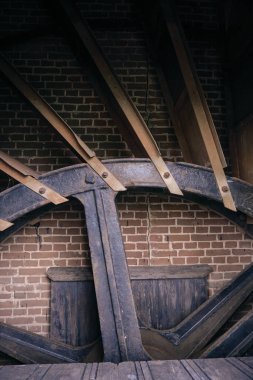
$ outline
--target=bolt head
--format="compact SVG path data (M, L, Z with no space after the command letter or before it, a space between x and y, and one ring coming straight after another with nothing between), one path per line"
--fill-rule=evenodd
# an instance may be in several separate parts
M107 178L108 177L108 173L107 172L103 172L102 175L103 178Z
M221 188L223 192L228 192L229 190L228 186L222 186L222 188Z
M164 178L166 179L170 177L170 173L169 172L165 172L163 175Z
M45 194L46 190L46 188L42 187L39 189L39 193L41 194Z
M95 182L95 176L92 174L86 174L85 178L85 182L88 184L94 184Z

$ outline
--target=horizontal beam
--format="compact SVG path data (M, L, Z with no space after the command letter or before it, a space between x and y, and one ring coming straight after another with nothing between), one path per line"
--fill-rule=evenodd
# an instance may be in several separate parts
M137 144L141 146L153 163L170 192L179 195L183 195L177 183L168 169L160 153L156 143L150 131L141 115L122 86L98 45L94 37L86 24L80 15L80 11L75 7L72 1L64 0L57 0L69 20L71 25L74 30L77 37L81 43L84 52L89 54L89 57L103 79L104 83L110 91L110 96L114 98L121 112L123 118L127 120L127 124L131 135L134 135L134 139L128 141L129 147L131 147L137 140Z
M50 124L57 132L74 153L78 155L78 157L84 161L115 191L121 191L125 190L124 186L108 171L94 153L73 131L67 124L39 94L29 85L6 59L2 56L0 56L0 70L8 79L23 95L40 113Z

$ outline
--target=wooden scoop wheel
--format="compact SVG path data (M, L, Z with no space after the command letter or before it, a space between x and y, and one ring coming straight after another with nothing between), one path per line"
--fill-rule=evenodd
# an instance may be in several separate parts
M85 211L94 280L100 323L104 356L103 360L112 362L148 360L153 358L157 359L190 357L200 351L217 330L209 327L217 325L229 317L238 305L252 290L252 267L242 273L234 283L226 287L214 298L208 301L172 331L162 331L146 329L140 329L136 315L122 238L115 203L116 192L112 191L102 179L86 165L82 164L58 170L40 177L40 181L65 197L74 197L82 203ZM212 170L187 164L167 163L168 168L184 193L185 198L205 205L228 218L251 234L251 229L247 226L245 215L253 216L253 186L238 180L227 178L238 212L236 213L224 208ZM40 356L44 356L44 362L98 360L94 356L96 342L92 345L79 349L57 343L30 333L22 332L18 329L1 324L0 329L1 340L5 342L0 349L24 362L29 359L22 358L21 351L30 348L30 362L41 362ZM0 194L0 218L15 224L0 234L2 240L51 207L47 200L23 185L18 185ZM165 185L151 162L145 159L122 160L104 161L105 165L126 188L164 190ZM202 327L205 332L212 330L210 334L205 333L208 339L200 339Z

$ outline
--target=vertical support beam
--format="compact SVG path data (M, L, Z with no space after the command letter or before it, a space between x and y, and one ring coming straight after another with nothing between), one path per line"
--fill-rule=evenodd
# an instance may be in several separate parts
M94 279L99 314L100 324L105 356L104 361L118 362L123 361L147 360L147 356L144 351L142 344L133 298L125 255L123 243L114 200L115 194L109 189L104 189L87 192L74 196L81 201L84 206L85 210Z

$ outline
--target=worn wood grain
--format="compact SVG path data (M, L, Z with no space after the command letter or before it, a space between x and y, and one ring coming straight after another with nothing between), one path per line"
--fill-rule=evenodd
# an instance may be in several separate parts
M50 337L74 346L82 346L90 343L98 339L101 335L100 330L94 285L93 281L80 281L70 282L64 281L57 282L53 281L51 287L51 307L50 330Z
M229 363L226 359L220 358L218 359L200 359L196 362L199 367L203 370L205 374L211 378L213 380L222 380L220 379L233 380L235 379L240 380L252 380L252 376L249 377L247 374Z
M43 380L54 380L58 379L65 380L157 380L232 380L248 380L253 378L253 368L247 364L252 363L253 357L249 358L211 359L184 360L180 361L172 360L168 361L130 362L123 362L118 364L110 363L95 363L85 364L81 363L65 364L13 366L7 366L0 368L0 376L1 380Z

